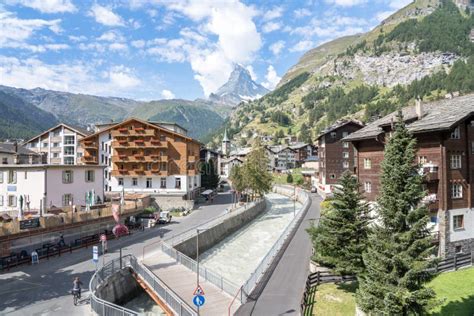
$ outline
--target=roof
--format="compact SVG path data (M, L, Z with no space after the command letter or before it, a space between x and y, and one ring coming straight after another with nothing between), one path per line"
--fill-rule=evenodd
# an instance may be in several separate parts
M224 134L224 136L222 142L229 142L229 139L227 135L227 129L225 129Z
M59 123L61 124L56 125L45 131L24 142L23 144L29 143L37 138L42 136L58 128L59 127L63 126L76 132L84 137L89 135L93 133L85 129L78 127L69 125L64 123Z
M170 133L184 138L188 140L194 141L200 144L202 144L200 142L190 137L163 127L150 122L139 119L137 118L131 117L129 118L124 120L101 130L85 137L81 140L86 140L91 138L97 136L102 133L109 130L121 125L125 124L131 121L136 121L143 124L151 127L165 130Z
M224 163L228 163L232 161L237 160L243 163L243 162L240 158L233 156L235 157L231 157L227 159L223 159L222 162L222 163L226 164Z
M176 126L185 131L188 132L188 130L181 125L178 124L174 122L156 121L152 121L148 120L149 123L154 124L165 128L167 128L162 125L171 125Z
M417 119L416 110L414 106L406 107L401 110L405 121L407 121L407 129L413 133L420 133L434 131L449 130L455 127L461 121L465 118L474 114L474 94L470 94L464 96L427 103L423 104L423 118ZM367 125L367 126L351 134L344 138L345 141L354 141L374 138L383 132L382 126L390 125L392 121L396 121L397 111L388 115Z
M304 161L307 162L316 162L320 161L320 158L317 156L310 156Z
M34 155L38 156L41 155L24 147L19 144L17 144L17 149L15 152L15 144L13 143L0 143L0 152L3 153L15 154L26 155Z
M295 151L295 149L294 149L289 146L280 145L278 146L270 146L269 148L272 152L277 153L279 153L287 149L292 150L290 151Z
M358 121L354 120L341 120L328 127L321 132L317 138L319 138L323 136L340 128L349 124L354 124L359 126L363 128L364 124Z
M300 142L301 143L298 143L290 145L290 148L295 149L299 149L307 146L311 144L307 143L304 143Z

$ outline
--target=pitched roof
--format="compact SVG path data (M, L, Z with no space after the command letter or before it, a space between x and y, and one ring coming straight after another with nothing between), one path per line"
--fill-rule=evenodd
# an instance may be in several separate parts
M325 135L342 127L349 124L354 124L359 126L363 128L364 124L358 121L354 120L340 120L325 129L319 134L317 138L319 138Z
M17 151L15 151L15 144L13 143L0 143L0 153L16 154L25 155L34 155L38 156L39 154L24 147L19 144L17 144Z
M63 123L59 123L61 124L56 125L45 131L33 137L27 141L23 142L23 144L29 143L37 138L42 136L50 132L51 131L63 126L76 132L84 137L89 135L93 133L85 129L67 124Z
M290 148L295 149L299 149L307 146L311 144L307 143L304 143L300 142L301 143L298 143L290 145Z
M405 121L407 121L407 129L413 133L418 133L445 130L449 130L453 128L462 120L468 116L474 115L474 94L470 94L464 96L427 103L423 104L423 115L421 119L417 118L416 110L414 106L406 107L401 110ZM367 125L367 126L351 134L344 138L345 141L353 141L374 138L383 132L382 126L386 126L396 121L397 111L388 115Z

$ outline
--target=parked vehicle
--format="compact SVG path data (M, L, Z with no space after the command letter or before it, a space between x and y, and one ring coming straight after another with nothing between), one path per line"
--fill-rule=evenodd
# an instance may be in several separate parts
M311 193L317 193L317 189L314 185L312 188L311 186Z
M169 211L164 211L160 212L160 217L159 215L158 223L161 224L170 223L172 218L172 217Z

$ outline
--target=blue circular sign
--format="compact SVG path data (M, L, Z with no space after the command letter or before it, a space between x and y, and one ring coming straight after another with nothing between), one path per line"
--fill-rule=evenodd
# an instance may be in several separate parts
M200 295L195 295L193 299L193 303L198 307L199 307L203 305L204 305L205 301L205 300L204 296Z

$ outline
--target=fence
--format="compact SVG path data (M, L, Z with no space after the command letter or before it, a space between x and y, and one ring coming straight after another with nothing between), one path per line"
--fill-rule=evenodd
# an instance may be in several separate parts
M460 269L458 268L469 266L473 266L474 264L474 250L473 252L465 254L456 254L452 257L443 259L438 262L435 271L440 273Z
M277 241L261 261L248 280L243 285L243 291L247 296L252 292L263 276L266 271L280 251L287 240L289 236L291 236L299 225L304 215L305 215L311 204L311 200L306 191L300 189L278 186L274 188L275 192L294 197L296 192L296 199L303 204L302 208L296 215L280 236L280 237Z
M205 280L213 284L223 291L227 293L232 296L236 294L239 289L239 286L224 278L220 275L200 265L199 268L199 275ZM197 262L177 250L163 241L161 244L161 250L168 255L187 268L196 273L197 273ZM241 302L245 303L247 297L242 292L239 298Z
M176 295L147 268L138 262L136 258L132 255L127 255L121 258L117 258L111 261L106 265L94 273L89 284L91 295L90 301L92 310L100 316L110 316L121 315L125 316L132 315L138 315L138 313L99 298L96 296L95 291L99 285L101 283L108 277L112 275L124 267L131 267L135 273L143 279L148 285L160 298L164 302L171 308L176 315L189 316L193 316L197 315L195 311L184 302Z

